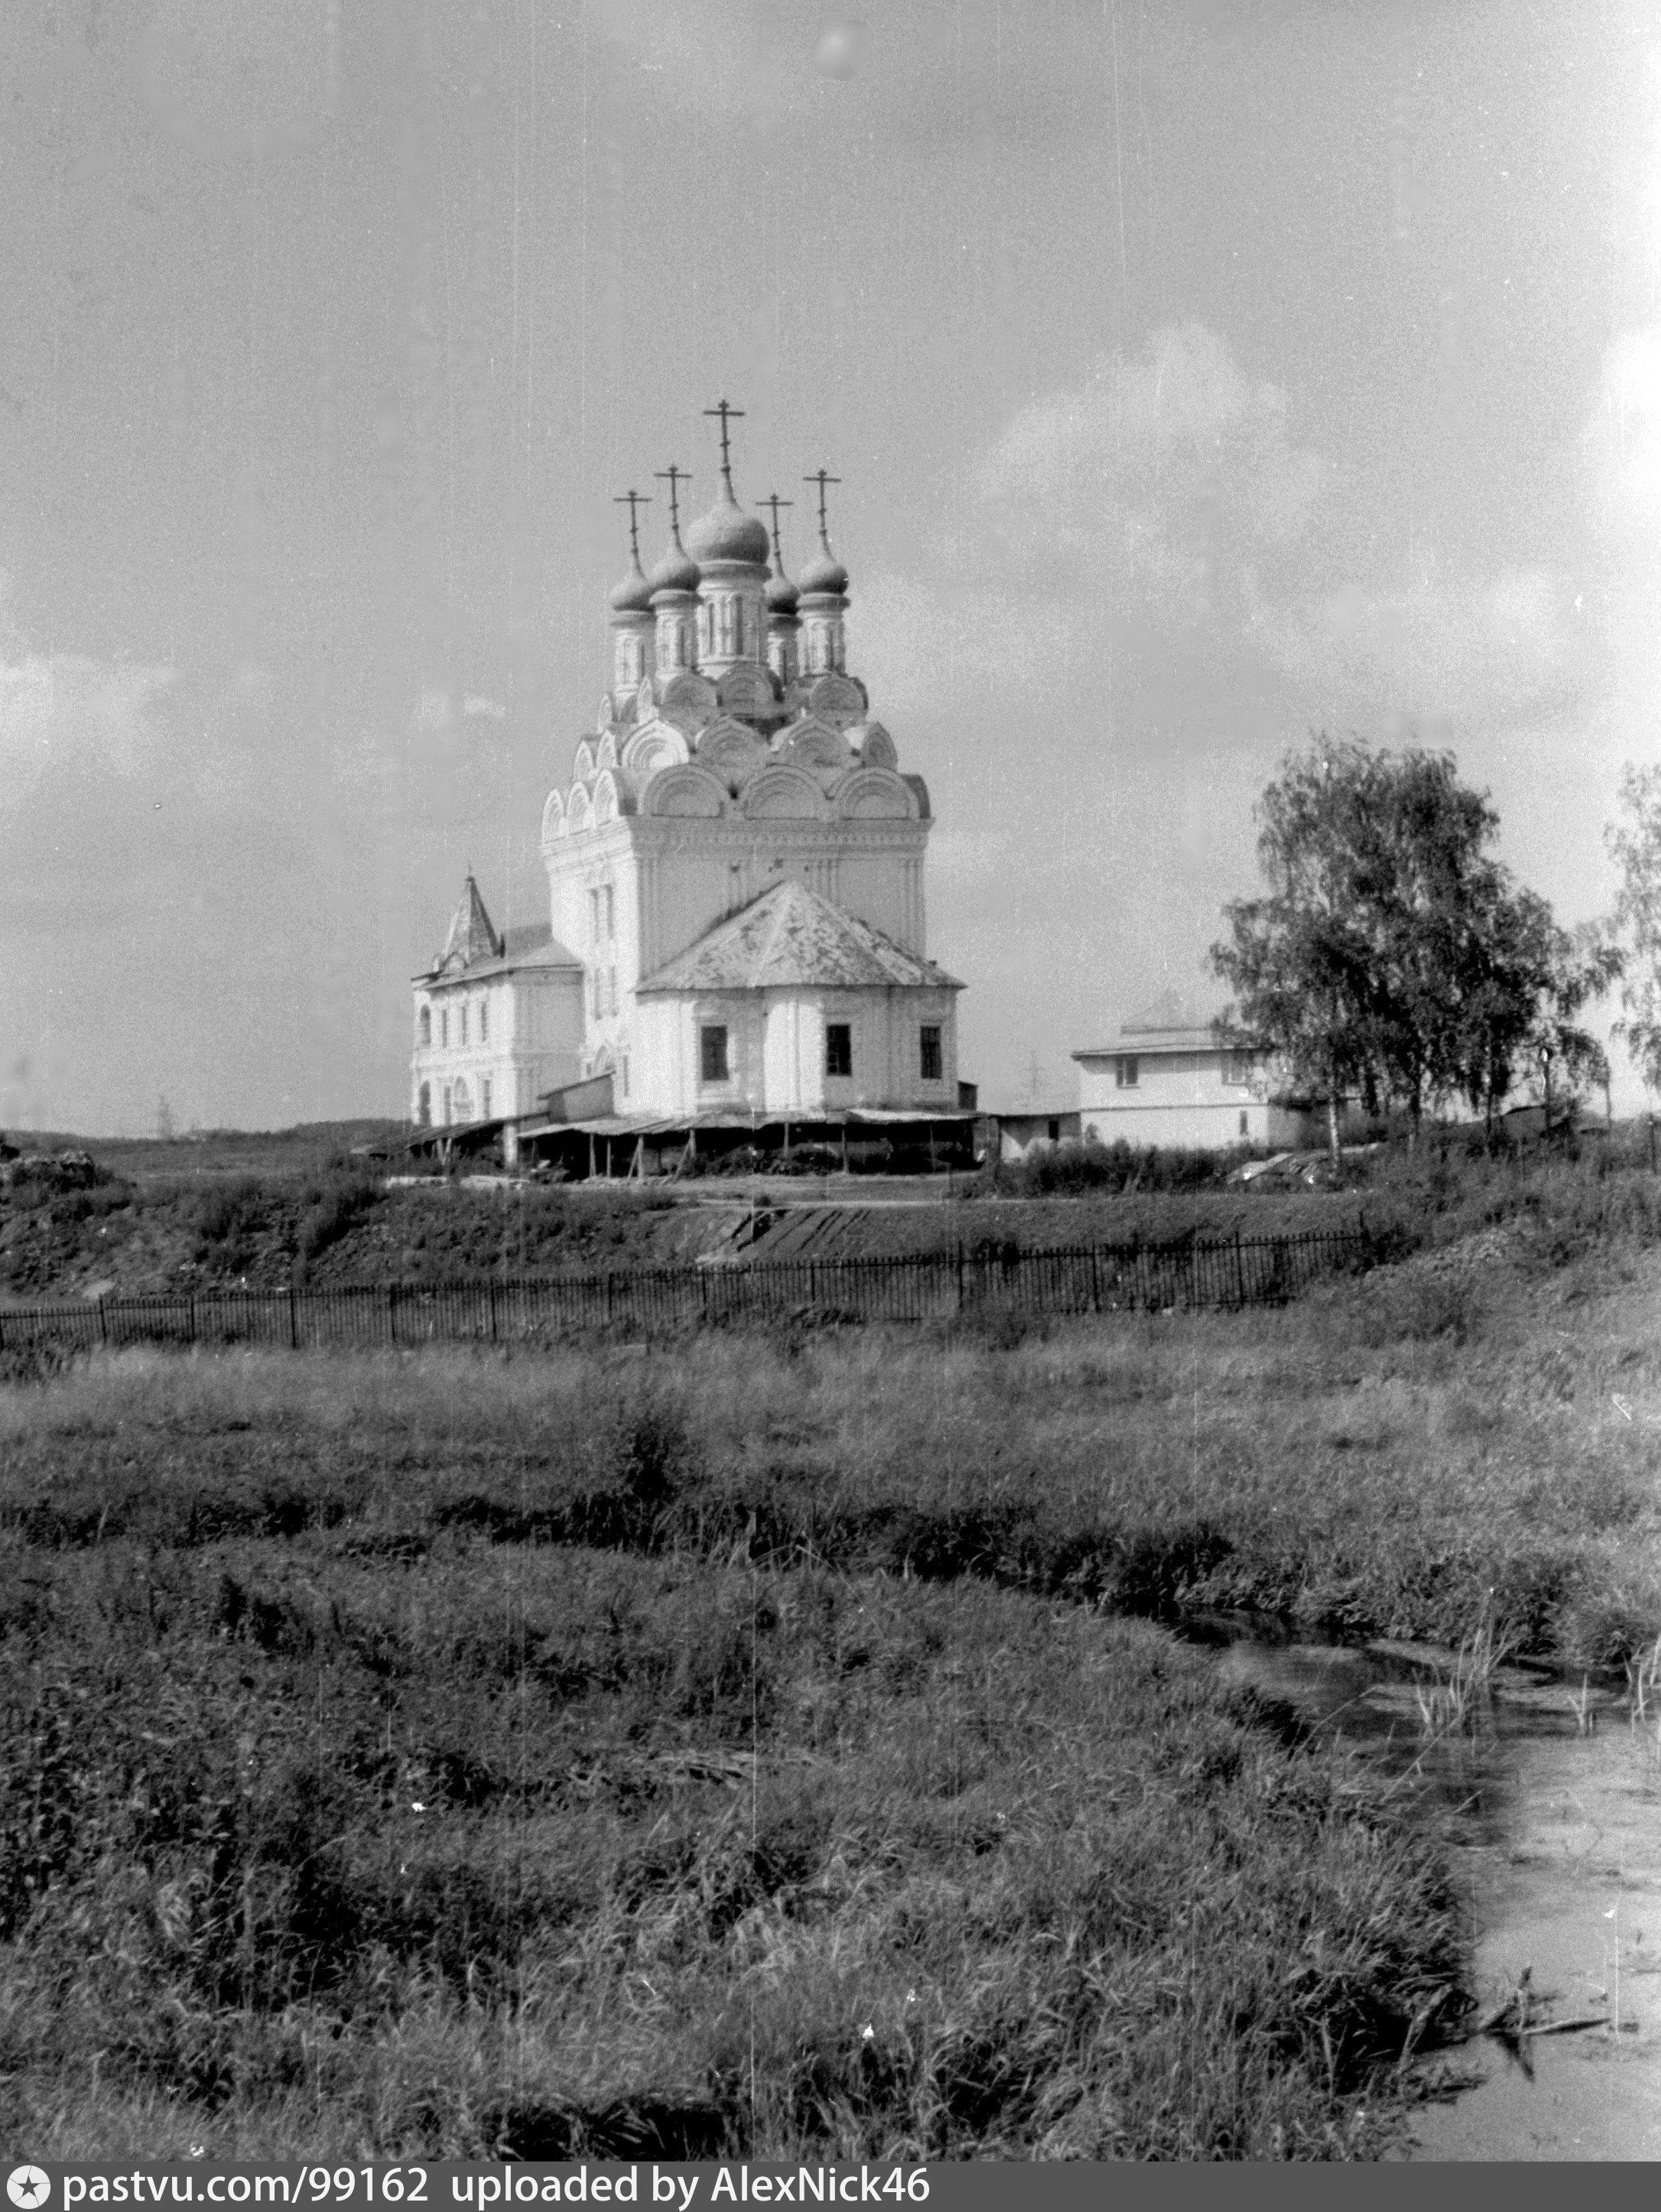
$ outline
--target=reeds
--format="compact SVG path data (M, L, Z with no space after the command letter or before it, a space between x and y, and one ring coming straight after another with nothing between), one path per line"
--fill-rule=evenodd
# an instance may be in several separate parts
M1416 1682L1415 1697L1423 1732L1429 1737L1475 1733L1491 1708L1494 1675L1514 1648L1513 1641L1501 1636L1495 1628L1493 1609L1494 1592L1490 1589L1480 1620L1458 1646L1445 1677L1428 1686Z

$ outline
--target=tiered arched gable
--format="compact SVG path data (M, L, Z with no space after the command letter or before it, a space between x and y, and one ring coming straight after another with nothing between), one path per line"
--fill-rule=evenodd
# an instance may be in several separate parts
M616 738L608 729L601 736L595 751L596 769L601 771L616 766L619 758Z
M633 791L616 769L609 768L601 772L596 781L593 793L593 816L597 824L612 820L621 814L632 814L637 811Z
M648 777L664 768L685 763L690 757L690 750L684 735L671 725L655 719L630 735L624 742L620 763L637 779Z
M919 818L926 820L932 819L932 811L928 788L923 778L915 773L905 773L902 779L912 791L917 800Z
M897 769L897 750L890 734L879 722L869 720L853 725L846 733L850 748L863 764L892 769Z
M565 833L567 826L567 811L563 793L557 788L549 793L543 810L541 837L544 847L550 845Z
M843 819L916 819L918 814L917 797L905 779L888 769L861 765L851 769L835 787L831 793L838 817Z
M826 787L846 772L850 764L849 750L840 731L833 724L811 714L793 724L780 736L779 756L812 773Z
M672 677L663 685L658 704L660 718L672 724L687 738L694 738L715 715L718 705L715 686L704 676L684 671Z
M722 714L767 717L771 716L777 704L777 690L770 671L755 664L740 662L729 668L718 680L716 688L719 705Z
M642 796L642 812L658 817L712 818L728 811L727 795L722 782L695 763L671 765L653 776Z
M865 718L868 703L864 687L856 678L837 672L821 675L812 679L805 702L810 713L842 730Z
M575 781L591 781L597 768L594 741L589 738L585 738L579 742L575 753L572 773Z
M722 715L699 734L697 754L697 763L721 781L726 787L734 797L760 769L767 758L765 747L757 733L746 725L728 715Z
M593 827L594 813L593 803L587 787L579 782L572 786L566 805L566 823L568 834L575 836Z
M743 813L751 818L787 819L827 819L830 811L818 777L792 761L775 759L764 767L745 788L741 802Z

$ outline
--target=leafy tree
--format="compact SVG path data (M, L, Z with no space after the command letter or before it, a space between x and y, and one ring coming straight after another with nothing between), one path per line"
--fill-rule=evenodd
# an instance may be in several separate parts
M1628 763L1623 773L1618 799L1627 819L1610 825L1605 832L1607 847L1621 869L1621 884L1611 922L1628 955L1621 997L1623 1018L1616 1025L1648 1089L1661 1091L1661 767L1637 769Z
M1487 796L1460 784L1452 756L1412 749L1394 755L1317 738L1303 753L1289 755L1258 805L1259 858L1269 895L1226 907L1231 939L1212 947L1212 964L1237 995L1223 1023L1226 1035L1252 1034L1280 1053L1294 1079L1326 1096L1329 1142L1337 1152L1339 1099L1354 1092L1372 1110L1384 1098L1404 1105L1415 1136L1426 1109L1462 1093L1490 1116L1525 1058L1552 1077L1597 1072L1598 1047L1573 1021L1586 1000L1606 985L1618 959L1601 940L1570 938L1537 895L1518 889L1488 849L1500 825Z
M1488 1121L1523 1069L1544 1105L1547 1125L1550 1125L1555 1100L1587 1081L1608 1085L1609 1068L1603 1043L1578 1020L1587 1002L1601 995L1622 972L1623 957L1600 924L1586 924L1572 933L1557 923L1547 902L1526 890L1506 893L1489 917L1482 950L1483 973L1471 1001L1465 1092L1473 1105L1482 1107Z
M1317 741L1306 753L1287 756L1280 780L1267 787L1258 805L1258 856L1269 895L1225 907L1232 938L1212 946L1210 962L1237 996L1220 1026L1228 1036L1265 1041L1279 1054L1293 1083L1326 1096L1331 1147L1337 1153L1339 1099L1350 1091L1376 1097L1383 1012L1379 950L1368 934L1364 908L1378 868L1385 773L1379 759L1358 744Z

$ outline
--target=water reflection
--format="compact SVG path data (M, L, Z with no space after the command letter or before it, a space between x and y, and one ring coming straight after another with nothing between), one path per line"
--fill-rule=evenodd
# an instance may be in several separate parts
M1606 2013L1609 2027L1504 2042L1485 2035L1452 2052L1447 2072L1475 2084L1415 2114L1413 2157L1440 2160L1661 2159L1661 1750L1652 1732L1630 1729L1621 1700L1527 1667L1501 1668L1470 1731L1425 1736L1421 1696L1452 1655L1378 1644L1363 1649L1296 1640L1256 1621L1214 1615L1189 1626L1194 1638L1216 1646L1225 1675L1295 1710L1313 1728L1344 1738L1392 1775L1451 1837L1456 1874L1469 1894L1478 2005L1488 2008L1527 1978L1537 2020Z

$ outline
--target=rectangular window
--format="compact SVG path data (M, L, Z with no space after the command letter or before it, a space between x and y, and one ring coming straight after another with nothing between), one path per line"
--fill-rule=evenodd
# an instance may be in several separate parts
M589 893L589 916L591 945L597 945L600 939L600 896L598 890L592 888Z
M459 1009L459 1039L462 1046L465 1047L468 1042L468 1008L464 1001Z
M728 1080L728 1032L726 1025L705 1025L700 1030L700 1079L704 1085L723 1083Z
M1248 1115L1246 1111L1241 1110L1238 1119L1239 1134L1242 1139L1247 1138L1249 1133Z
M609 884L604 888L604 922L605 940L610 943L615 936L614 888Z
M616 968L612 967L607 970L607 994L609 1012L614 1018L618 1011L618 1000Z
M448 1012L446 1008L441 1012L440 1021L441 1043L442 1047L448 1048L449 1034Z
M943 1073L942 1030L940 1024L923 1024L921 1029L921 1079L927 1083L942 1080Z
M849 1078L852 1074L851 1024L832 1023L825 1026L825 1073L828 1078Z
M481 1044L488 1043L489 1038L488 1020L489 1003L488 999L481 1000L479 1007L479 1037Z
M481 1118L486 1120L491 1117L491 1082L489 1077L483 1079L481 1085Z
M621 1073L620 1095L625 1098L629 1095L630 1085L630 1056L625 1054L621 1058Z
M1222 1079L1226 1085L1235 1087L1244 1087L1250 1083L1251 1073L1251 1054L1244 1052L1231 1052L1225 1060Z
M1061 1136L1061 1126L1058 1119L1050 1119L1047 1125L1049 1140L1052 1143L1058 1143Z
M1115 1067L1116 1088L1137 1088L1139 1077L1138 1059L1134 1055L1122 1055L1116 1060Z

